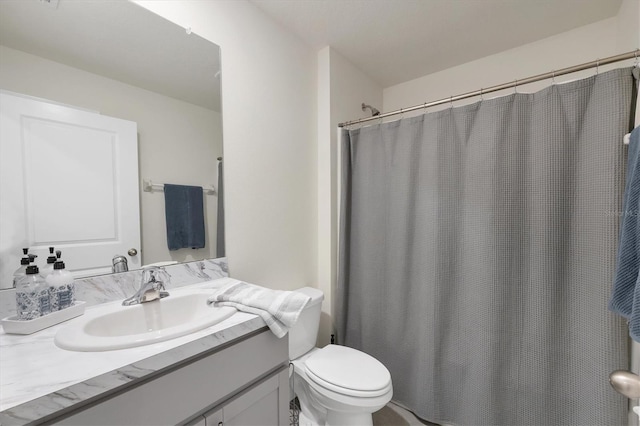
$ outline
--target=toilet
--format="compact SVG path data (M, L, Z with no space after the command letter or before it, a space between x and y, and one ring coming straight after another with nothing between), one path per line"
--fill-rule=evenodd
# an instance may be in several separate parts
M328 426L347 425L368 426L372 425L372 413L384 407L391 399L393 392L390 373L382 363L365 353L351 348L331 344L321 348L315 347L319 324L323 294L319 289L307 287L296 290L312 298L301 313L296 325L289 330L289 356L293 365L293 390L300 403L299 426Z

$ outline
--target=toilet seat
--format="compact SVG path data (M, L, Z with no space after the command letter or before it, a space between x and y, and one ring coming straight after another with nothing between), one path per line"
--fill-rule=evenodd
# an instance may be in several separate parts
M391 382L386 387L373 391L362 391L341 387L321 379L308 371L307 370L306 375L313 384L340 395L364 399L382 396L388 393L392 389Z
M347 396L370 398L381 396L389 392L391 388L391 377L385 366L370 355L354 349L337 345L330 345L315 351L305 362L306 372L309 379L316 384L331 391Z

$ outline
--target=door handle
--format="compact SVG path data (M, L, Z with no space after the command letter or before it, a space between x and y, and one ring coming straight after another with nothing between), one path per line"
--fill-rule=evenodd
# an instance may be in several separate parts
M637 375L629 371L621 370L616 370L610 374L609 379L611 385L616 391L630 399L635 399L640 398L640 376Z
M134 248L132 248L128 250L128 255L134 257L132 256L136 256L138 253L136 249Z

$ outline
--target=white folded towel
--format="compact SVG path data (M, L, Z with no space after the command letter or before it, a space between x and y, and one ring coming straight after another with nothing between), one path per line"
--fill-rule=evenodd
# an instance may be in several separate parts
M289 291L273 290L242 282L232 282L221 287L208 299L208 303L217 306L231 306L241 311L259 315L275 335L279 338L283 337L296 323L301 312L311 298L299 292Z

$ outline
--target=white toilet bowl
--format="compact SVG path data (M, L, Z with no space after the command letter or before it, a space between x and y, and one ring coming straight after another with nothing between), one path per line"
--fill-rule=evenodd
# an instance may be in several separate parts
M294 391L300 403L301 409L299 426L335 426L339 425L368 426L372 425L372 413L384 407L391 399L393 393L390 373L382 363L364 352L338 345L329 345L322 348L316 348L309 342L315 342L322 298L322 294L318 289L306 288L298 290L313 297L299 318L299 324L290 330L290 356L294 367L293 371Z
M350 425L367 426L372 425L372 413L384 407L391 399L393 393L390 373L381 363L365 353L346 347L334 345L329 345L321 349L316 348L293 362L294 368L294 390L300 402L303 419L313 426L320 425L330 426L339 425Z

